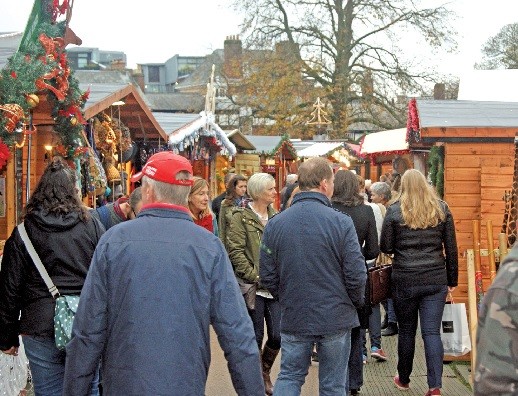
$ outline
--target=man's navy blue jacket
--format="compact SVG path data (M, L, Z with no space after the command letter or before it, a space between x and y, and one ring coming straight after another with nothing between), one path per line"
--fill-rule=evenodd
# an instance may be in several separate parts
M349 216L330 207L330 202L326 196L317 192L301 192L295 196L291 207L277 215L268 222L262 239L260 262L260 282L281 302L281 332L300 335L329 335L350 329L359 325L356 309L364 304L366 273L365 260L361 252L353 222Z

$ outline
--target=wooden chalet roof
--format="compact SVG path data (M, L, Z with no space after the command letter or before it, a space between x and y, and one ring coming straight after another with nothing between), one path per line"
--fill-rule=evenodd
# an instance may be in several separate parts
M167 142L167 134L155 118L144 99L133 84L106 84L96 83L90 84L84 83L80 83L80 89L83 91L90 89L90 94L84 108L85 118L88 119L104 111L111 116L118 116L120 107L120 116L121 122L131 130L133 139L138 140L150 139L155 140L162 139ZM116 101L123 101L125 104L121 106L112 106Z

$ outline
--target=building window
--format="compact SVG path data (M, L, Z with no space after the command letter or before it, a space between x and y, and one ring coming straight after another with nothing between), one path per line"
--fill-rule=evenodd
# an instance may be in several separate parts
M158 83L160 82L160 78L159 67L157 66L148 66L148 81L151 83Z
M84 53L79 53L77 57L77 68L79 69L83 69L87 67L88 65L88 54Z

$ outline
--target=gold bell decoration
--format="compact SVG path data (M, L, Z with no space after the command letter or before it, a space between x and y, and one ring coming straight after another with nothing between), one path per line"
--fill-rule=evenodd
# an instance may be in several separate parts
M38 105L40 101L39 97L35 94L28 94L26 95L25 96L26 102L30 108L34 108Z
M74 116L73 115L70 119L70 123L73 127L74 126L76 125L78 121L76 117Z

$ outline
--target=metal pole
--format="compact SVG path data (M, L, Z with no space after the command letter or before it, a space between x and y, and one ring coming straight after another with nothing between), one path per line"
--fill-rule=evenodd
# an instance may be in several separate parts
M26 185L26 205L30 197L30 186L31 164L32 142L32 133L31 133L33 129L32 120L32 112L30 112L29 117L29 132L28 136L27 157L27 164Z

